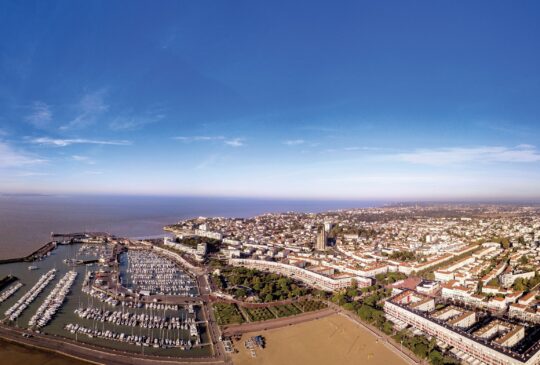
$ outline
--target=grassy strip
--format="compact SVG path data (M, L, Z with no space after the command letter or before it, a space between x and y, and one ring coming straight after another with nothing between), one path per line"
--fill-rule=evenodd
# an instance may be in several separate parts
M281 305L269 307L269 310L272 311L275 316L279 318L291 316L296 315L302 313L302 311L292 304L288 304L284 305Z
M213 304L215 312L217 321L219 325L241 324L245 322L244 318L240 312L236 304L220 303Z
M217 303L213 304L217 322L222 326L234 324L240 324L246 322L254 322L286 317L297 315L302 313L315 311L327 308L327 304L321 301L315 300L303 300L303 301L287 304L256 308L252 308L242 307L235 304L223 303Z
M302 301L294 303L294 307L295 305L300 311L305 312L309 312L323 309L327 307L326 303L320 301L314 300L304 300L306 301Z
M255 322L258 321L262 321L271 319L275 319L277 317L266 307L263 307L259 308L244 308L244 309L247 313L251 321Z

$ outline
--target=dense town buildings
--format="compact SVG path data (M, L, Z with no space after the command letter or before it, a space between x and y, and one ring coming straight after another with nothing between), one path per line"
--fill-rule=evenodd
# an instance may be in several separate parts
M540 221L537 208L512 206L477 205L437 206L402 206L348 210L315 214L284 213L280 214L266 214L251 218L198 218L184 221L166 228L178 235L195 235L217 239L222 239L221 254L228 259L239 258L278 262L304 268L326 266L339 273L344 273L370 278L389 272L399 272L409 275L433 270L432 278L445 285L442 292L450 296L465 295L466 299L475 294L507 294L514 282L531 279L535 271L531 269L539 260L535 257L539 250L536 243L540 237ZM498 289L491 288L494 278L501 281ZM496 260L506 256L509 260ZM484 288L478 289L480 281ZM507 247L512 242L512 251Z
M413 289L400 288L400 282L393 286L398 295L387 301L384 307L388 317L398 326L409 326L446 344L465 362L477 364L536 364L540 362L536 344L526 342L536 336L536 324L540 322L539 266L540 262L540 208L511 205L439 205L403 205L364 209L345 210L314 214L294 213L266 214L251 218L199 218L183 221L165 228L177 236L194 235L222 240L218 255L232 265L273 272L293 278L313 287L329 291L338 291L353 285L361 287L372 285L378 276L396 272L416 279L406 281ZM195 248L181 250L187 252L196 255Z

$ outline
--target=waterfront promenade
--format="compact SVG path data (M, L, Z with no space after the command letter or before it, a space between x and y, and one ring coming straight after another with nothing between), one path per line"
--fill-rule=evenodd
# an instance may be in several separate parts
M187 358L175 357L151 356L130 352L125 352L108 348L103 348L55 336L30 333L32 337L26 338L22 335L29 332L11 327L2 326L0 328L0 338L5 340L19 343L36 348L61 354L66 356L84 360L95 364L118 365L152 365L191 364L195 363L203 365L219 365L217 364L231 365L232 363L223 357L215 357Z

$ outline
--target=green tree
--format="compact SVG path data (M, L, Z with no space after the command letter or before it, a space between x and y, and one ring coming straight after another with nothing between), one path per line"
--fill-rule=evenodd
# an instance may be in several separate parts
M512 288L517 291L522 291L526 290L527 287L526 286L525 280L522 278L517 278L514 282Z
M430 363L434 365L444 365L444 358L440 351L434 350L430 352L428 356Z
M352 287L348 288L346 293L348 297L353 298L357 296L358 294L358 290L356 289L357 288Z
M382 327L382 331L386 334L389 335L393 332L393 323L390 321L385 321Z
M414 345L413 352L418 356L424 358L427 356L428 352L428 346L424 343L421 342Z
M255 291L259 292L261 289L261 279L257 276L255 276L252 281L252 287Z
M243 298L246 297L247 293L245 289L243 288L238 288L235 292L235 296L239 298Z
M358 315L361 319L369 322L372 320L372 316L373 308L364 304L362 304L358 310Z
M229 281L233 286L240 285L242 281L242 278L238 275L230 275L228 279Z
M375 307L380 299L378 294L376 293L374 294L373 294L364 298L364 304L365 304L371 307Z
M344 293L337 293L332 296L331 301L339 305L342 305L346 303L347 302L346 297Z
M287 278L281 277L283 278L279 278L277 282L277 285L281 287L281 288L285 288L285 290L288 286Z
M270 302L274 299L273 298L272 294L267 294L264 299L265 302Z

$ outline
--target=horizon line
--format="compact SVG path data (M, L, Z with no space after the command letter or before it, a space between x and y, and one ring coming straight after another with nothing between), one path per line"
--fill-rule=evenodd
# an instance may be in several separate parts
M540 204L540 197L521 198L511 197L488 197L476 198L454 197L437 198L431 197L403 198L387 197L389 198L373 197L323 197L303 196L291 197L293 196L239 195L203 194L159 193L134 193L104 192L4 192L0 191L0 197L35 197L88 196L105 197L112 196L116 197L149 198L186 198L240 200L283 201L328 202L365 202L388 205L393 204L461 204Z

